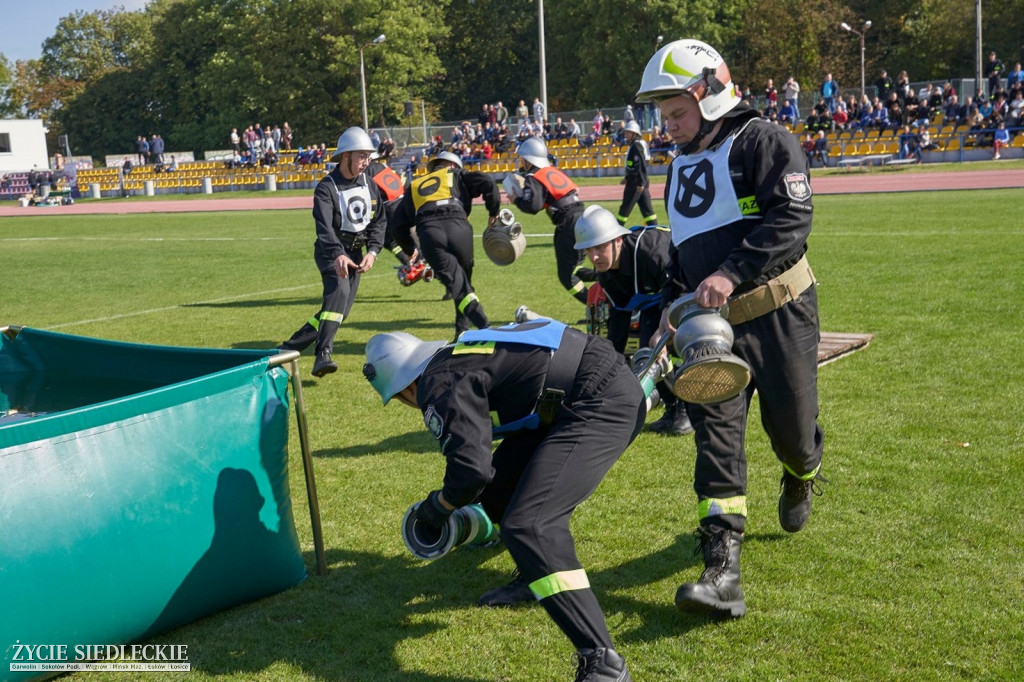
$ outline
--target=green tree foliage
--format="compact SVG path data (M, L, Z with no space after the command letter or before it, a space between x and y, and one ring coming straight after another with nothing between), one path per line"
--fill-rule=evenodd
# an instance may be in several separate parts
M541 94L537 1L505 0L152 0L143 11L75 12L61 19L39 59L13 64L0 60L0 112L46 117L52 136L68 131L75 147L98 157L130 149L136 135L160 133L172 149L201 151L226 148L231 127L289 122L300 145L332 143L345 127L362 122L359 52L364 49L369 120L372 126L418 123L403 116L403 102L425 100L432 119L474 118L482 103L502 100L510 109ZM846 91L856 91L860 76L859 40L838 28L843 20L856 27L871 19L865 52L868 87L882 67L894 74L905 68L914 82L973 76L975 69L974 0L694 0L683 4L675 0L546 0L544 21L548 109L552 112L623 105L631 100L660 34L664 43L684 37L706 40L725 54L735 81L759 95L770 76L779 88L790 72L801 82L808 103L829 71ZM1008 65L1022 58L1018 17L1024 16L1024 0L985 4L984 53L993 48ZM381 45L368 45L381 32L387 37Z

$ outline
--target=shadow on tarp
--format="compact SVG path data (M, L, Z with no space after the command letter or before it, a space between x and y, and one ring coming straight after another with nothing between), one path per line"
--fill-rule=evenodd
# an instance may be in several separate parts
M0 680L30 679L42 673L9 671L15 644L65 644L71 653L78 644L116 644L132 642L233 605L276 593L302 582L307 575L295 532L287 469L288 373L268 361L277 351L196 349L129 344L11 327L0 338L0 605L0 647L4 652Z

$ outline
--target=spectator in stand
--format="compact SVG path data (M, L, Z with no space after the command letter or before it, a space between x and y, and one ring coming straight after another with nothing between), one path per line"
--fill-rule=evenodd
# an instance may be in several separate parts
M489 103L483 103L481 109L481 110L478 114L478 123L482 126L490 121L491 113L491 108Z
M928 124L923 126L919 131L918 135L919 149L922 151L939 150L941 147L932 140Z
M875 105L872 115L872 127L876 128L880 133L890 126L889 109L884 105L880 103ZM895 104L898 108L898 103Z
M148 143L143 136L139 135L136 140L136 156L138 165L145 165L146 161L146 157L149 147Z
M778 113L778 119L780 123L791 126L797 121L797 113L791 102L787 100L779 110Z
M917 105L912 126L918 129L925 127L930 124L931 120L932 112L928 102L922 99Z
M799 120L800 116L799 103L799 96L800 88L799 84L791 74L784 85L784 96L787 102L792 105L794 112L794 121Z
M290 151L292 148L292 143L294 135L293 131L287 121L282 124L281 135L282 150Z
M271 130L271 138L273 141L275 153L279 152L282 148L282 139L283 135L280 125L275 124Z
M768 101L762 113L762 117L767 120L773 120L779 121L781 117L776 104Z
M494 122L498 129L507 123L508 117L508 111L501 101L497 101L496 105L493 109L494 113Z
M968 115L968 108L966 104L960 104L957 96L954 92L951 96L945 108L944 119L944 124L953 124L955 128L965 123Z
M174 155L171 155L170 159L171 159L169 164L164 167L164 172L175 172L179 170L178 164Z
M896 93L902 109L904 105L908 94L910 90L910 83L907 71L901 70L897 77L894 90Z
M632 105L627 103L624 113L623 118L623 124L636 120Z
M824 81L821 87L821 94L829 110L830 115L834 115L840 96L840 90L838 84L833 78L832 73L827 73Z
M773 79L768 77L764 90L766 105L773 103L778 107L778 93L773 83ZM781 117L781 108L780 110L780 119Z
M1010 138L1009 131L1006 129L1005 122L1000 121L995 131L993 139L993 151L994 149L993 159L1000 159L1001 157L1000 150L1010 144Z
M570 137L568 124L564 123L561 117L557 117L552 130L553 137L556 139L568 139L569 135Z
M577 139L581 136L582 132L578 122L576 122L574 118L570 118L568 126L569 133L568 134L568 139Z
M613 125L611 120L610 115L604 115L602 120L601 135L604 136L611 136L613 132Z
M516 111L517 123L522 127L523 122L529 118L529 110L523 99L520 99Z
M1014 97L1016 92L1024 88L1024 72L1021 67L1021 62L1016 62L1013 69L1007 75L1006 91L1010 93L1011 100Z
M243 138L244 144L248 151L250 159L255 151L255 145L257 137L255 131L253 130L253 126L249 125L243 133Z
M612 137L613 143L619 146L626 146L628 143L626 137L625 122L620 121L616 130Z
M509 152L513 147L513 138L508 128L508 126L503 124L499 129L493 145L496 153L501 154Z
M951 82L947 80L943 87L943 103L948 105L952 97L957 95L956 89L952 86Z
M886 70L882 69L878 78L875 83L875 95L880 101L884 103L888 102L890 94L894 91L895 87L892 79L888 75Z
M988 80L988 84L989 94L994 93L996 89L1000 87L1001 78L1005 70L1005 66L1002 60L998 59L995 50L989 53L988 61L986 62L984 75Z
M910 125L904 125L899 135L899 159L916 159L920 164L921 160L921 156L918 137L911 129Z
M927 103L930 111L934 116L934 113L941 110L945 104L943 97L942 89L938 85L933 86L929 85L925 92L929 93L927 97ZM926 97L922 96L919 98L923 101Z
M534 122L541 125L546 121L546 112L544 103L540 101L538 97L535 97L532 105L533 111Z
M846 103L841 98L838 102L836 110L832 118L834 129L838 131L843 131L848 128L849 120L849 115Z
M381 142L377 152L379 157L386 164L390 162L390 160L394 153L394 141L390 137L385 135Z
M827 135L824 130L819 130L814 140L813 149L813 158L820 160L823 168L828 167L827 158L829 150L829 143ZM812 162L809 167L813 166Z
M890 93L890 98L885 107L888 122L894 132L899 130L903 122L903 113L898 98L895 93ZM880 130L880 135L883 130Z
M130 175L133 169L133 164L130 157L125 157L121 167L121 173L125 176ZM29 175L30 188L34 191L36 186L38 183L38 174L34 172Z
M920 105L920 101L914 89L910 88L907 92L902 105L903 123L913 123L917 118L917 110Z
M1024 123L1024 89L1019 88L1015 90L1014 98L1009 102L1006 120L1010 127L1021 127Z
M812 167L815 142L814 136L811 132L806 132L801 143L801 147L806 155L808 168Z

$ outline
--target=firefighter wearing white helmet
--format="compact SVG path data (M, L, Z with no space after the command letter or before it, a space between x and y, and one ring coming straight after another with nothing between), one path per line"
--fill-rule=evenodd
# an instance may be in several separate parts
M655 212L649 189L649 181L647 165L650 160L650 155L647 143L643 138L639 124L634 120L629 120L624 127L626 140L629 145L626 156L624 177L620 184L624 185L623 197L617 218L620 225L625 225L634 207L639 205L644 223L650 226L657 224L658 218Z
M553 320L543 319L519 325L468 331L453 345L422 341L406 334L379 334L367 343L364 375L386 403L392 396L422 412L424 423L436 440L446 460L442 487L429 493L415 508L419 537L425 540L432 529L439 537L455 509L478 503L500 528L501 538L519 571L511 584L489 590L477 601L480 606L500 606L538 601L576 648L581 673L576 679L631 680L626 663L615 651L601 608L577 555L570 525L571 512L590 496L639 431L646 413L643 388L608 340L588 335Z
M413 255L417 248L410 231L416 227L419 251L452 296L455 309L455 339L472 325L481 328L489 327L489 320L471 282L474 263L474 243L473 228L468 218L474 197L482 197L489 216L488 226L493 224L500 208L500 192L495 181L485 173L463 170L461 158L445 150L427 163L427 174L413 180L391 216L391 225L396 240L406 254Z
M812 225L813 208L806 156L789 130L761 119L756 110L736 96L727 64L714 48L697 40L678 40L661 48L646 65L637 98L658 103L666 129L681 150L666 174L665 203L676 253L662 301L664 312L659 332L673 330L667 307L684 292L691 292L698 306L721 309L735 331L732 352L750 366L753 379L740 395L722 402L687 406L696 431L697 453L694 484L705 569L697 582L683 584L676 593L677 608L724 617L742 617L746 609L739 576L740 547L746 519L747 466L744 445L749 405L755 388L759 397L761 420L782 470L778 511L780 526L789 533L801 530L810 518L813 496L819 489L824 433L818 421L817 349L820 336L815 282L805 254Z
M625 352L634 313L639 313L639 347L650 348L661 317L661 292L668 282L674 257L670 234L666 228L638 227L631 230L622 227L610 210L594 205L588 207L575 225L576 248L583 250L593 264L597 278L610 307L607 323L607 337L619 353ZM649 430L668 435L685 435L693 431L683 404L663 380L656 386L666 409L661 418L649 426Z
M332 157L338 164L315 186L313 202L313 214L316 230L314 259L323 283L322 305L317 314L299 328L279 349L301 351L315 342L315 358L312 374L318 378L337 371L337 364L332 360L333 341L341 322L348 317L355 299L361 275L372 268L384 242L386 226L384 198L378 187L365 173L375 148L363 128L349 127L339 137L336 151Z
M582 267L584 257L581 251L574 248L574 227L585 206L578 196L578 187L569 177L550 162L545 142L539 137L530 137L520 144L517 153L523 164L520 172L524 176L521 188L508 197L520 210L533 215L546 210L554 226L554 244L558 281L581 303L587 303L586 281L594 281L595 275L592 270Z

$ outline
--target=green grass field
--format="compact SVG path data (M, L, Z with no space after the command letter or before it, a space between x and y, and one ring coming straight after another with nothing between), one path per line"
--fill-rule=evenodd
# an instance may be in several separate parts
M603 607L618 650L627 658L635 680L1014 680L1023 676L1024 537L1016 524L1024 514L1024 427L1017 412L1024 398L1022 322L1020 191L1010 190L818 197L809 257L818 279L823 331L874 333L870 347L821 369L821 420L827 433L824 473L830 480L806 530L794 536L780 530L776 516L780 468L761 429L755 401L749 434L749 514L742 566L749 615L721 624L679 613L672 604L676 586L701 574L690 535L697 522L692 487L693 439L642 434L572 520L580 555ZM341 371L320 381L310 378L311 356L301 362L330 573L282 594L235 608L158 637L158 643L187 644L192 671L169 680L571 680L571 646L539 607L486 611L473 606L481 592L506 581L513 563L503 550L462 548L429 565L406 553L397 528L406 507L440 484L444 463L417 413L396 403L384 408L359 371L366 339L380 331L403 330L431 339L451 337L453 312L438 282L399 286L390 255L385 254L363 282L351 319L342 324L335 347ZM0 265L5 276L0 322L125 341L207 347L272 347L318 310L320 285L312 260L313 227L309 211L253 211L240 213L11 218L0 221ZM549 236L531 236L524 258L509 268L494 267L479 248L474 282L492 321L509 321L518 304L573 323L583 311L557 284ZM307 566L314 563L297 440L293 432L291 487ZM87 673L72 680L156 680L159 674ZM527 234L548 235L552 228L545 218L521 217Z

